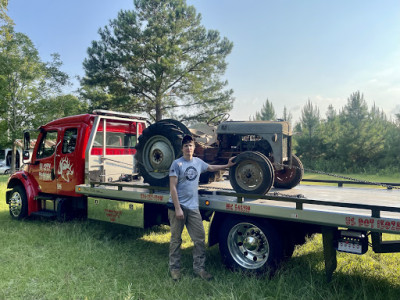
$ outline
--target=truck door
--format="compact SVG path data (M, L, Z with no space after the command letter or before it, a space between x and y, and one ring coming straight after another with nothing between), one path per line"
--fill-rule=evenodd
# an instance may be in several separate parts
M39 136L40 141L35 154L33 152L32 163L30 169L32 174L37 181L41 192L45 193L54 194L57 192L57 188L55 174L55 161L56 149L58 145L58 137L59 135L57 129L51 130L43 131Z
M57 182L57 193L59 194L71 196L75 195L75 185L83 182L82 175L83 177L83 166L84 162L80 161L77 149L77 145L78 127L73 127L69 128L64 128L62 134L61 144L57 147L56 162L55 170Z

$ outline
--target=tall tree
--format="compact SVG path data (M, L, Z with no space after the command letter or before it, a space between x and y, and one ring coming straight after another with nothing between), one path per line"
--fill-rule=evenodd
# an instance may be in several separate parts
M8 0L0 0L0 25L3 26L14 25L12 19L8 16L7 12L8 8ZM8 28L4 27L2 29L2 30L6 30Z
M310 100L309 99L304 107L303 107L300 121L302 125L303 130L308 136L311 139L317 129L320 122L320 115L319 108L314 106Z
M318 107L315 107L309 99L306 104L303 108L300 120L300 126L296 126L296 129L301 131L300 135L296 139L296 152L302 159L305 164L313 168L315 160L321 155L321 138L318 133L320 125L320 115Z
M363 95L358 91L351 94L347 101L347 103L344 107L340 115L342 127L341 138L338 150L339 160L344 164L346 169L355 167L359 163L365 163L364 158L361 162L361 157L365 143L367 140L367 131L366 131L368 119L368 107Z
M70 94L63 94L55 96L43 98L39 100L36 106L47 113L43 114L36 114L32 122L33 127L36 128L53 120L68 116L80 114L89 112L87 102L81 100L74 95Z
M58 69L60 63L58 55L55 55L52 62L48 64L44 63L40 60L38 52L29 38L22 33L14 32L12 27L8 26L7 30L2 31L0 38L0 115L4 122L7 129L7 137L8 145L13 147L12 166L12 171L15 166L15 140L22 136L22 131L31 125L33 120L37 114L47 114L41 108L36 106L39 100L59 92L59 85L63 85L68 81L68 77Z
M287 121L291 123L293 117L292 116L291 112L287 110L287 108L288 107L284 106L282 119L285 121Z
M256 114L253 118L254 121L261 120L268 121L275 120L276 118L276 116L274 108L272 102L269 102L268 98L266 101L259 112L256 112Z
M328 165L335 166L334 160L335 161L338 155L338 144L340 143L341 133L341 126L339 118L337 113L333 106L329 104L326 114L326 120L321 125L321 129L320 133L322 141L321 142L321 150L324 155L324 160L333 161Z
M153 120L158 121L164 117L173 115L182 120L204 120L230 110L233 104L232 89L226 89L227 82L220 79L227 67L225 60L234 45L226 38L222 38L216 30L206 30L201 24L201 17L192 6L188 6L185 0L134 0L135 11L120 11L117 18L111 21L109 25L99 30L101 41L93 41L88 50L88 58L84 60L85 77L81 80L84 86L96 87L96 96L104 95L91 100L96 107L95 99L109 99L108 108L130 110L147 113ZM101 105L107 103L102 100Z

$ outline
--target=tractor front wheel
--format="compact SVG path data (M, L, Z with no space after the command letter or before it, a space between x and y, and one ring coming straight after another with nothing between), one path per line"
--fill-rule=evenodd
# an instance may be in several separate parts
M231 184L235 191L239 193L254 194L266 194L270 189L274 180L274 172L272 164L265 155L259 152L245 151L247 152L240 153L236 158L236 164L229 168L229 176Z

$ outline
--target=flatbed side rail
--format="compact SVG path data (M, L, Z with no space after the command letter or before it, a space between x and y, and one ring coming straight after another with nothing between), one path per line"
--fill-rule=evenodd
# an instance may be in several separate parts
M228 196L237 198L237 203L242 203L248 200L257 200L262 199L275 201L296 203L296 209L302 210L304 204L350 208L371 210L373 217L380 217L380 212L383 211L400 213L400 207L384 206L373 205L353 203L345 203L341 202L327 201L297 197L278 196L271 194L262 195L254 194L247 194L224 191L217 191L199 190L199 195L209 195ZM90 185L92 188L96 186L111 186L118 187L118 190L123 190L123 188L131 188L148 189L150 193L154 193L158 191L169 191L169 187L159 187L147 185L116 183L91 182Z

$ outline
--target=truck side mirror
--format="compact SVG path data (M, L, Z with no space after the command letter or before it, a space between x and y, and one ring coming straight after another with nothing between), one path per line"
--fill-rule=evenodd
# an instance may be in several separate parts
M30 154L29 150L24 150L23 153L23 160L29 160L30 158Z
M24 134L24 150L28 150L30 149L30 133L27 131L25 131ZM24 159L25 157L25 151L24 152ZM29 158L29 153L28 156Z

